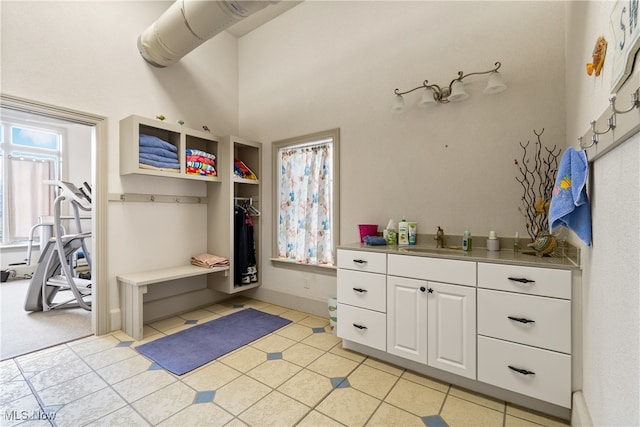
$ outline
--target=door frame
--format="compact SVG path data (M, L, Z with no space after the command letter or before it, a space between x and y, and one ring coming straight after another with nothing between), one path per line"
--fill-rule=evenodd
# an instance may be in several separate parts
M107 202L108 198L107 187L108 182L107 117L70 109L0 93L0 104L4 107L90 126L95 129L91 143L91 180L93 205L92 220L91 219L93 237L91 246L93 287L92 292L92 332L97 335L102 335L110 332L109 307L109 290L107 272Z

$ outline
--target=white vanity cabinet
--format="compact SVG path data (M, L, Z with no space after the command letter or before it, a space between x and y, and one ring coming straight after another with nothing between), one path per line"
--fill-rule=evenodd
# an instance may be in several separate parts
M387 352L399 356L472 379L476 379L476 262L434 258L388 254L387 297Z
M476 287L455 285L436 282L428 282L429 288L432 292L428 296L428 328L427 332L428 342L428 365L443 370L476 380Z
M386 351L386 254L362 251L338 250L337 290L338 310L337 335L341 338L368 346L382 351Z
M571 408L571 271L565 270L484 263L478 263L478 380L490 384L568 408Z
M428 284L426 280L417 280L404 277L387 276L387 301L388 305L386 322L387 334L387 352L399 356L421 363L427 364L427 304Z

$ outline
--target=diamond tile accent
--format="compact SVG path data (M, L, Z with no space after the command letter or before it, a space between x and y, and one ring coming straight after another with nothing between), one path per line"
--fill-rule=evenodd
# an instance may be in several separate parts
M208 390L210 391L205 391L199 392L197 393L193 403L196 404L211 402L212 402L215 396L215 391L213 390Z
M351 386L348 379L343 377L337 377L335 378L331 378L331 381L333 388L346 388L351 387Z
M198 320L186 320L184 323L185 325L196 324L198 323Z
M311 330L315 333L322 333L326 332L324 328L316 327Z
M122 342L118 343L116 347L127 347L131 346L134 342L135 341L120 341Z
M244 306L244 304L235 304L234 303L233 308L243 308Z
M426 426L431 427L448 427L448 424L439 415L435 415L433 416L428 416L422 417L422 420Z
M154 362L149 366L148 370L161 370L164 368L158 364Z
M267 360L275 360L282 359L282 353L280 352L276 352L272 353L268 353L267 356Z

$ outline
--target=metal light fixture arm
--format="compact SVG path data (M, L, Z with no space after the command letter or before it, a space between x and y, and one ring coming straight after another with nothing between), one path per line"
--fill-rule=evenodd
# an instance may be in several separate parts
M485 71L466 74L462 71L458 71L458 77L452 80L451 81L448 86L442 87L436 84L429 84L428 80L425 80L421 85L406 91L400 91L397 87L394 91L395 95L400 96L413 92L419 89L432 89L434 99L439 103L446 103L450 102L448 98L452 91L452 87L455 82L458 81L462 82L463 79L473 75L482 75L497 72L501 66L501 62L495 62L495 68Z

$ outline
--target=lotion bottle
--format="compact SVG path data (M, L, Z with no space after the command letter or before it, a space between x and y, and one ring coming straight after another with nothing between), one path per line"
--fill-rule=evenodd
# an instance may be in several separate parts
M472 239L471 237L469 228L467 227L464 232L464 234L462 242L462 250L465 251L471 251L472 249Z
M399 222L398 227L398 245L408 245L409 243L409 227L408 223L405 218L406 217L403 217L401 222Z

